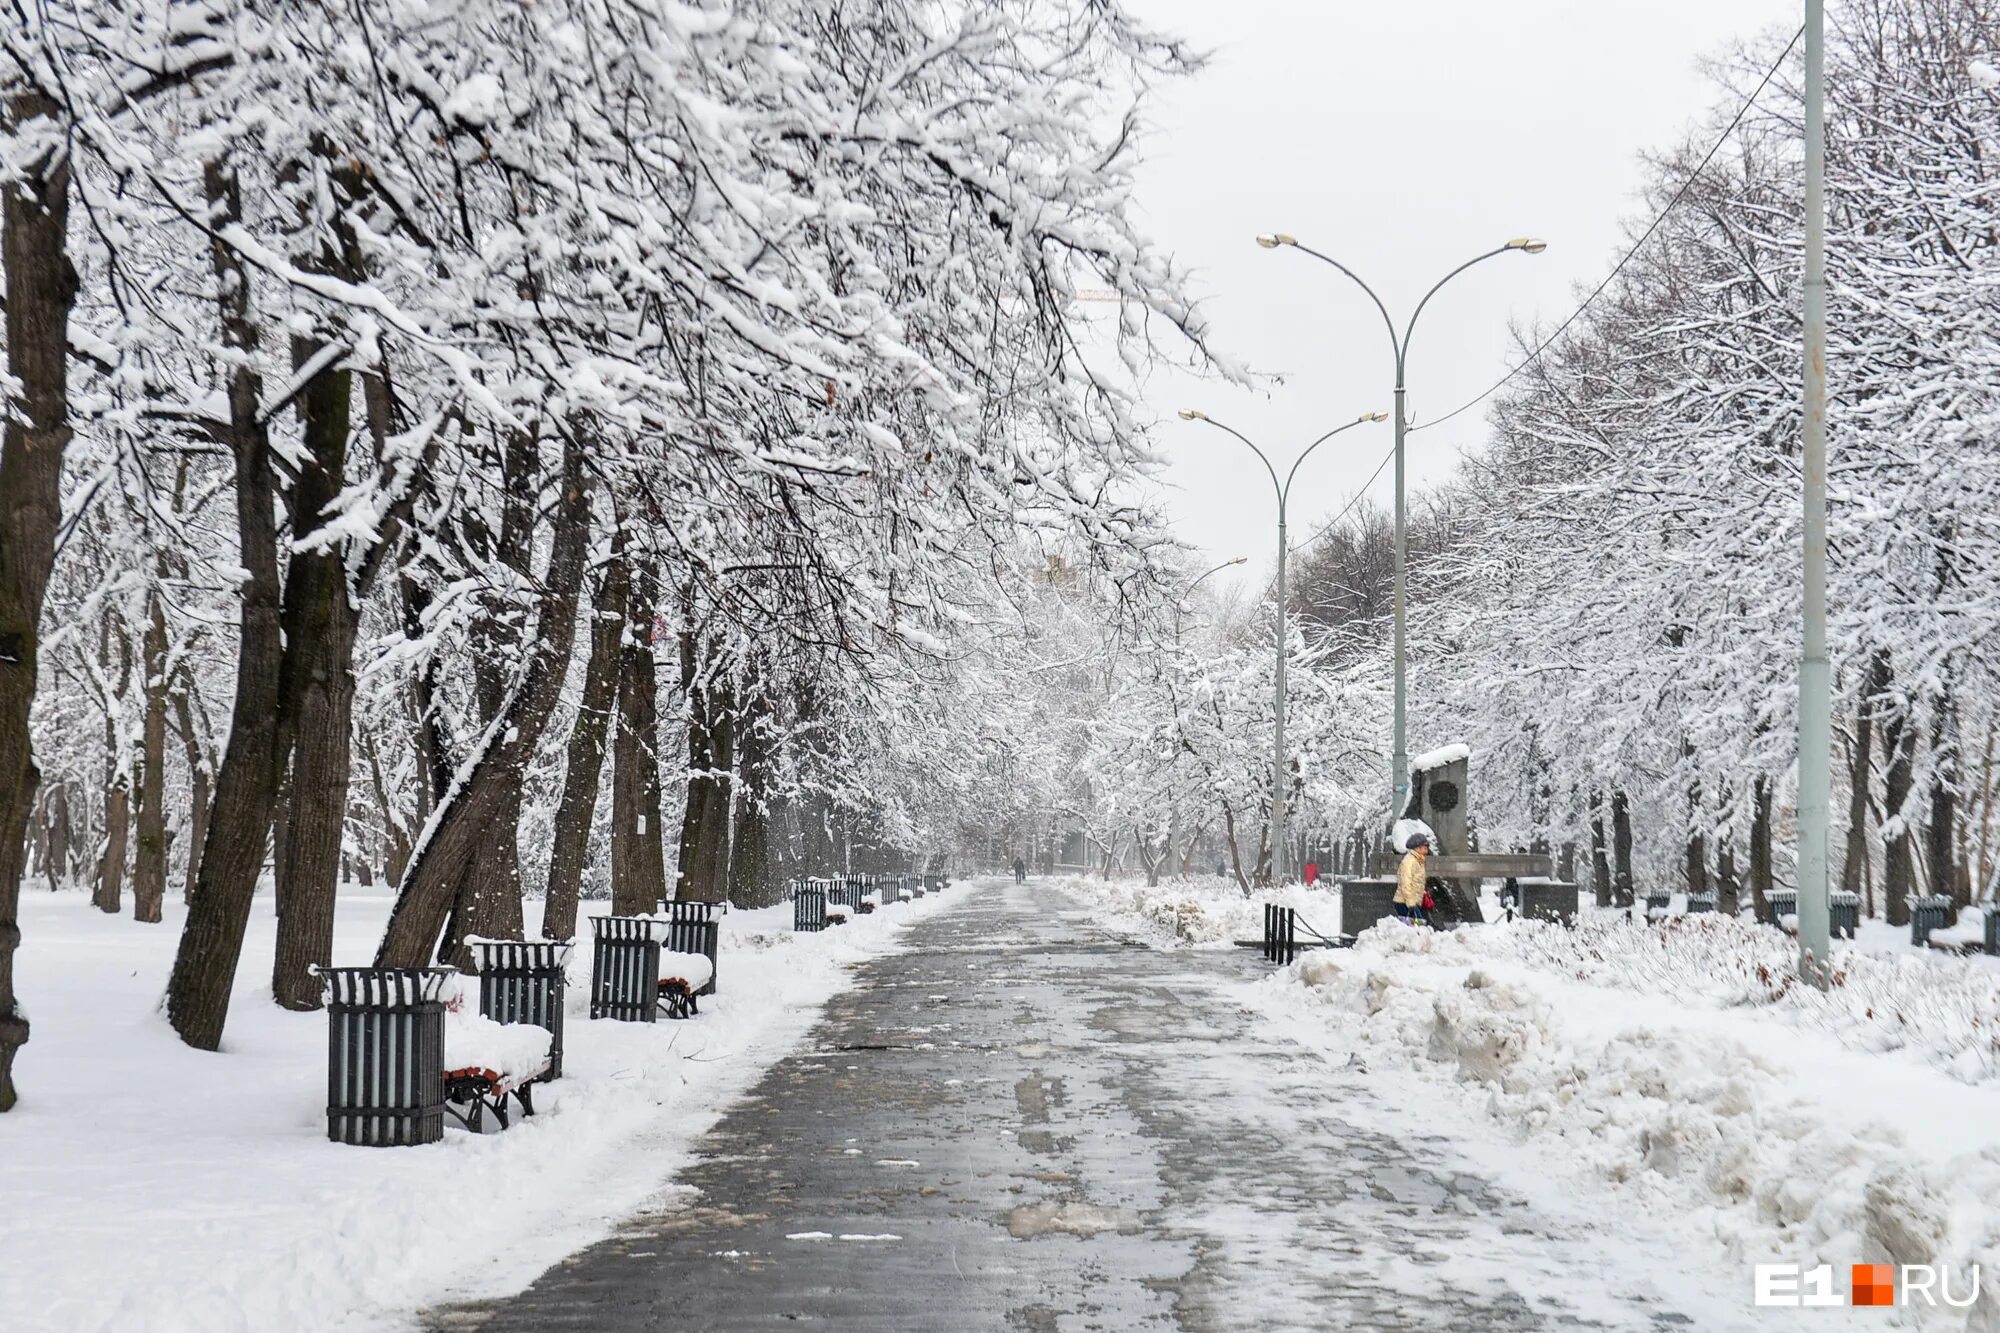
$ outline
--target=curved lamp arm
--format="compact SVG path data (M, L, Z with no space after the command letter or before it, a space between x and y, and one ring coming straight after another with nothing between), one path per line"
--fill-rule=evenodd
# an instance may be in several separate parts
M1274 469L1268 458L1261 449L1239 431L1194 409L1182 409L1178 415L1183 420L1204 422L1233 436L1255 453L1265 467L1273 483L1274 491L1282 509L1284 500L1284 489L1279 483Z
M1385 421L1389 414L1381 412L1374 412L1362 416L1329 430L1305 448L1293 464L1286 477L1282 491L1281 500L1288 496L1290 486L1299 467L1312 452L1320 445L1346 430L1364 423Z
M1406 355L1416 322L1429 301L1444 286L1461 273L1479 263L1504 253L1515 252L1538 254L1546 250L1546 243L1532 238L1519 238L1509 241L1501 246L1467 260L1438 280L1417 304L1404 331L1402 347Z
M1296 249L1315 258L1339 271L1360 287L1375 305L1383 319L1399 369L1403 359L1403 342L1399 340L1393 319L1375 291L1352 270L1332 257L1300 243L1293 237L1284 233L1276 233L1257 237L1257 244L1268 249L1284 246Z

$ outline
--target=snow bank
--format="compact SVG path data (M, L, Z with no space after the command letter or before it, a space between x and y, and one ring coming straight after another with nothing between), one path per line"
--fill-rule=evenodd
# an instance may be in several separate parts
M83 894L25 894L18 983L35 1025L16 1066L23 1099L0 1126L0 1324L11 1333L216 1333L415 1328L418 1310L444 1300L507 1295L641 1207L661 1206L663 1188L719 1113L807 1034L827 996L847 986L851 964L896 947L902 927L957 900L938 896L887 908L835 932L793 935L790 906L730 913L722 921L723 986L692 1022L648 1024L588 1019L588 949L571 959L564 1078L535 1088L536 1116L482 1136L449 1126L442 1144L400 1150L330 1144L325 1133L327 1017L279 1010L269 996L274 930L269 893L257 897L221 1054L192 1051L177 1040L158 1011L184 911L169 903L166 924L147 926L97 913ZM340 897L333 957L347 963L370 956L391 906L388 896L350 887ZM538 1042L537 1029L504 1028L508 1042ZM456 1021L453 1031L483 1041L478 1025ZM526 1050L487 1053L512 1068Z
M1111 926L1159 944L1211 948L1231 947L1237 941L1261 939L1263 905L1270 902L1297 908L1311 926L1331 934L1339 924L1338 889L1289 885L1280 890L1259 889L1247 896L1232 878L1203 876L1149 886L1136 879L1066 878L1055 881L1057 887L1086 903L1094 917Z
M1676 1217L1692 1243L1711 1238L1738 1262L1860 1263L1979 1264L1986 1275L2000 1272L2000 1216L1987 1202L2000 1192L2000 1092L1965 1086L1911 1059L1843 1047L1830 1033L1771 1032L1768 1019L1797 990L1757 971L1712 968L1710 1002L1764 993L1761 1009L1690 1006L1712 945L1742 943L1725 929L1675 947L1690 993L1619 992L1606 985L1657 974L1612 963L1601 937L1558 945L1559 927L1521 924L1445 933L1384 926L1365 933L1352 951L1315 952L1258 989L1260 1003L1322 1018L1362 1073L1428 1081L1441 1119L1482 1114L1545 1152L1551 1170L1575 1172L1624 1196L1629 1206ZM1988 1294L1973 1315L1940 1311L1931 1317L1954 1326L1989 1328L2000 1318L2000 1294L1989 1277ZM1570 976L1550 962L1558 955L1576 964Z

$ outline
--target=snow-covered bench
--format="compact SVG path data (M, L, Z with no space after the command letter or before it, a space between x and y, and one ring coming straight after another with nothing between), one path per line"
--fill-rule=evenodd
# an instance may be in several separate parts
M483 1132L485 1114L490 1111L503 1131L510 1124L507 1100L512 1095L526 1117L534 1114L530 1090L534 1081L550 1070L553 1036L546 1028L526 1023L502 1024L475 1011L461 991L446 1001L443 1029L444 1110L473 1132Z
M698 1012L697 998L713 980L714 966L705 954L663 950L659 953L657 966L658 1006L660 1011L673 1020L694 1017Z
M656 916L602 917L593 919L594 941L590 1012L592 1018L606 1017L624 1021L654 1022L662 1014L675 1020L696 1015L698 994L713 992L717 965L712 953L685 946L696 939L705 940L707 949L713 950L713 920L695 920L690 913ZM708 904L677 904L682 907L714 908ZM706 924L708 931L695 932L690 927Z
M546 1029L526 1024L503 1024L480 1015L465 997L461 979L452 968L315 968L325 992L329 1038L327 1101L328 1137L338 1143L375 1146L407 1146L438 1142L447 1112L470 1130L481 1130L489 1109L504 1129L509 1122L506 1100L513 1095L526 1115L533 1112L528 1085L548 1069L553 1038Z

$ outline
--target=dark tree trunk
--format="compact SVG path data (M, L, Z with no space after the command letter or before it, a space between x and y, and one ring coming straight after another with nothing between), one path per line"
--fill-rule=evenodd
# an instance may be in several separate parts
M211 797L212 782L211 769L195 726L189 700L194 685L183 676L172 697L177 726L182 736L185 755L191 776L191 795L188 829L188 858L183 887L183 902L191 902L205 844Z
M518 845L519 789L497 794L486 838L479 845L459 887L439 945L439 961L463 967L471 961L461 942L470 937L519 939L523 933ZM472 543L529 583L539 449L536 435L530 430L508 430L501 444L500 466L502 504L500 530L494 535L475 511L465 526ZM510 594L487 597L471 632L475 694L482 728L491 726L503 710L522 640L519 614Z
M1603 814L1603 798L1601 793L1593 792L1590 799L1591 823L1591 851L1592 885L1597 907L1608 907L1612 905L1612 879L1608 856Z
M187 1044L202 1049L217 1050L224 1027L246 926L271 826L282 771L278 727L283 646L273 470L268 437L260 414L261 380L252 366L260 334L250 314L251 287L248 273L227 248L217 241L210 247L217 276L224 345L239 357L230 374L228 443L234 459L236 507L243 570L236 683L229 739L219 771L207 839L167 994L168 1019ZM208 201L219 226L241 219L240 191L234 175L219 163L205 170Z
M479 847L496 833L494 825L510 791L517 792L543 732L558 703L574 639L580 588L588 555L590 529L589 502L584 489L584 447L573 430L565 435L559 500L553 522L553 539L535 639L529 646L526 666L502 708L502 724L489 731L490 738L467 762L448 795L434 811L403 881L376 960L379 966L420 967L429 957Z
M1634 904L1634 880L1632 864L1632 831L1628 798L1623 791L1614 789L1612 800L1613 838L1613 893L1614 907L1629 908Z
M736 733L738 742L730 846L728 901L735 907L753 909L774 905L782 898L782 886L775 882L770 869L769 840L769 810L765 798L769 783L768 733L762 723L769 706L760 689L753 688L755 702L749 715L739 717Z
M564 785L555 822L541 933L548 940L569 940L575 936L581 882L604 763L606 738L611 711L616 702L620 653L629 583L621 535L614 534L611 558L602 571L593 601L590 648L578 714L567 748Z
M1738 876L1735 848L1731 839L1732 835L1725 832L1718 840L1717 857L1717 914L1732 918L1740 914L1740 882ZM1718 809L1728 813L1733 801L1733 793L1725 786Z
M1856 708L1854 742L1850 763L1850 795L1844 857L1839 887L1843 892L1860 893L1865 885L1863 872L1869 853L1867 818L1872 777L1872 746L1875 717L1889 683L1889 659L1886 651L1878 650L1872 656ZM1871 903L1866 905L1867 915L1874 915Z
M272 978L274 1000L284 1008L301 1011L320 1008L321 988L311 968L330 965L337 893L351 773L353 678L352 657L359 616L348 576L346 543L297 551L291 559L282 603L286 647L282 671L280 756L290 756L283 842L276 863L277 938ZM290 499L294 542L315 532L344 487L352 409L352 373L336 368L315 377L298 398L305 456ZM293 363L304 366L324 350L319 341L294 340ZM340 276L356 276L340 266Z
M38 777L28 725L38 676L39 628L60 518L60 484L64 455L72 434L68 415L67 330L79 282L66 250L69 175L67 155L58 155L16 164L0 195L0 270L7 284L4 323L8 370L16 385L0 428L0 1113L11 1109L18 1100L11 1067L29 1037L29 1022L17 1004L13 961L20 941L17 907ZM35 91L18 91L6 100L3 129L14 130L60 115L56 103Z
M1884 916L1889 925L1900 927L1909 924L1909 897L1913 888L1912 850L1906 811L1913 785L1915 730L1905 712L1899 709L1890 713L1883 725L1883 746L1885 754L1885 799L1883 901Z
M167 719L167 626L157 590L147 595L147 626L143 637L144 707L140 769L138 777L137 832L132 880L135 920L157 924L162 918L167 874L168 832L164 798L164 777Z
M1754 913L1760 920L1768 919L1769 910L1767 898L1773 887L1772 807L1773 801L1772 783L1760 773L1753 783L1753 807L1750 837L1750 886Z
M1958 767L1957 745L1949 695L1939 700L1931 734L1932 776L1929 793L1929 817L1925 833L1926 870L1931 893L1952 897L1954 909L1964 907L1957 870L1956 828Z
M627 613L621 647L617 705L617 731L614 744L611 855L612 911L622 915L652 912L666 896L658 752L657 685L652 634L656 601L654 573L640 562L631 571Z
M130 831L130 789L128 776L121 772L114 776L104 794L104 846L98 863L93 903L101 911L115 916L122 910L122 891Z
M1688 828L1684 876L1686 892L1691 895L1707 893L1710 889L1701 787L1697 781L1690 786Z
M677 867L675 895L678 900L723 901L727 896L727 868L730 807L728 780L734 762L732 722L726 688L718 681L707 679L697 635L685 632L681 638L681 681L687 712L689 775Z

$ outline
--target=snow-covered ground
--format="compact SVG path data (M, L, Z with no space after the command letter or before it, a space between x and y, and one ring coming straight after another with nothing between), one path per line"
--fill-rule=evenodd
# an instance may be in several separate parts
M443 1299L510 1293L656 1195L718 1112L804 1036L824 1000L847 983L849 963L896 947L902 926L937 909L950 893L890 907L819 935L791 935L789 906L723 918L718 991L692 1021L631 1024L587 1019L588 929L571 965L563 1079L536 1089L537 1114L502 1134L470 1135L449 1124L442 1145L394 1149L347 1147L326 1140L326 1016L281 1012L269 999L274 924L268 894L257 899L222 1054L192 1051L178 1042L157 1009L179 934L179 908L155 927L98 914L83 894L24 894L18 984L35 1026L17 1066L23 1101L0 1124L0 1325L12 1333L410 1328L416 1309ZM342 893L334 961L367 962L392 901L382 890Z
M1246 1003L1362 1076L1399 1084L1409 1104L1435 1103L1442 1122L1477 1121L1516 1143L1527 1174L1614 1209L1665 1217L1689 1249L1662 1262L1740 1265L1748 1304L1753 1263L1832 1264L1843 1296L1851 1263L1949 1264L1956 1295L1964 1295L1968 1266L1978 1264L1986 1293L1974 1311L1880 1311L1885 1322L2000 1329L2000 981L1988 964L1864 940L1887 952L1836 947L1834 988L1824 994L1790 980L1797 944L1773 929L1708 916L1651 924L1589 911L1577 930L1521 921L1443 933L1388 924L1366 933L1353 949L1315 951L1248 990ZM1257 937L1262 908L1224 881L1144 886L1073 880L1068 887L1106 919L1170 945ZM1322 929L1338 919L1332 894L1290 889Z

